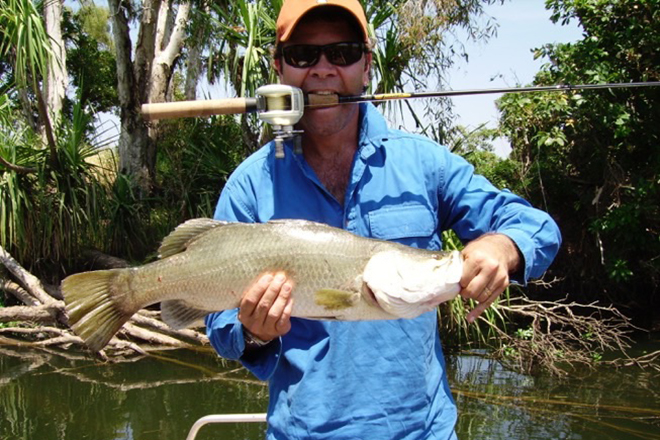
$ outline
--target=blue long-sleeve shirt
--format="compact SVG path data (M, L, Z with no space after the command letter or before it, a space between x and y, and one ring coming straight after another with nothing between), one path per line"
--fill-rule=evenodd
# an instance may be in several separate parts
M394 241L421 248L441 249L441 231L452 228L462 240L469 241L487 232L503 232L515 242L524 259L524 267L514 279L520 283L542 275L555 256L561 240L558 228L549 216L508 191L499 191L484 178L474 174L472 166L443 147L423 137L390 129L372 104L360 104L360 124L359 141L343 206L324 188L309 165L287 145L285 159L275 159L273 143L266 145L240 165L227 182L217 206L215 218L229 221L256 222L287 218L307 219L346 229L358 235ZM207 316L207 332L213 346L223 357L239 360L260 379L269 380L268 438L277 440L312 439L455 439L456 408L449 389L435 312L430 312L411 320L353 322L325 322L293 318L291 331L266 347L261 356L249 362L243 358L244 340L236 309Z

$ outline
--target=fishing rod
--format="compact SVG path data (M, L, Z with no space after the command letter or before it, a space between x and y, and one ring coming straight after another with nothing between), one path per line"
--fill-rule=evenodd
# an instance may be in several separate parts
M293 128L302 116L305 108L319 108L361 102L380 102L392 100L398 100L508 93L555 92L565 92L585 90L660 87L660 81L644 82L588 84L571 85L565 84L546 86L534 86L510 88L495 88L397 93L367 94L351 96L341 96L337 94L304 94L301 89L287 85L275 84L263 86L256 90L256 98L235 98L143 104L141 110L143 117L148 120L172 118L238 114L257 112L260 119L272 125L275 138L277 157L283 157L283 140L294 137L302 132ZM299 150L299 137L295 147Z
M148 120L185 117L193 117L228 114L239 114L263 111L288 111L304 107L314 108L361 102L376 102L390 100L403 100L407 99L445 97L491 94L560 91L566 92L571 91L605 89L656 87L660 86L660 81L645 82L584 84L575 85L567 84L505 88L495 88L395 93L373 94L367 94L356 96L342 96L335 94L311 94L303 95L303 101L301 105L294 87L279 85L267 85L257 89L256 98L234 98L143 104L142 109L143 117Z

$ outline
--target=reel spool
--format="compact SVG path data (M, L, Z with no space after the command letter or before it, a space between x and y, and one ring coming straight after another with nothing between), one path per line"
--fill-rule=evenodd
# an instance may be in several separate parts
M257 107L262 110L258 114L258 118L272 125L275 138L275 157L279 159L284 158L284 140L294 138L295 142L294 152L298 154L302 152L299 135L303 130L294 130L293 125L297 123L303 115L304 109L304 96L301 90L295 87L279 84L273 84L260 87L256 90L256 95L258 102Z

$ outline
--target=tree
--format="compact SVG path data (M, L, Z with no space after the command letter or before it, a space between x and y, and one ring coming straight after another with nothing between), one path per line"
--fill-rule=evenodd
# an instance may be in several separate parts
M117 73L117 86L120 105L121 131L119 143L120 171L133 179L133 183L144 197L149 194L155 173L156 153L157 123L149 127L142 118L140 111L141 104L148 102L164 102L174 71L174 64L181 52L184 42L185 32L191 5L189 1L174 3L167 0L146 0L141 3L141 13L137 14L130 2L123 0L109 0L109 5L116 51ZM135 51L133 55L129 24L133 18L139 19L139 28Z
M524 181L532 199L549 210L558 220L564 236L564 245L554 269L565 277L566 290L589 300L604 299L623 305L650 318L657 311L660 274L660 149L660 89L632 90L628 89L564 94L506 95L500 101L502 127L512 143L514 157L522 163ZM554 22L577 20L583 29L583 39L573 44L548 45L536 50L536 56L545 56L550 60L535 77L535 84L624 82L660 80L660 29L657 25L660 15L660 0L548 0L545 5L552 10Z
M64 37L67 47L67 69L70 75L72 85L79 91L81 102L84 108L90 108L97 112L108 112L118 108L118 102L116 82L116 64L109 22L110 18L108 9L85 1L82 6L75 12L65 8L63 21ZM67 115L72 113L71 104L64 108Z
M50 0L43 3L43 13L46 33L49 37L50 48L54 56L50 58L51 62L48 65L48 69L47 76L44 80L43 85L48 117L52 126L57 126L59 122L66 90L68 85L68 76L66 68L66 50L62 34L63 0Z
M44 132L50 154L50 166L57 167L57 151L54 128L51 122L51 114L48 110L48 104L57 106L63 92L59 84L61 77L57 71L64 60L57 57L37 7L31 0L1 0L0 5L0 54L9 61L8 65L10 76L5 86L8 93L17 95L22 105L23 112L32 128L37 132ZM47 104L41 89L42 84L50 97ZM36 116L31 101L31 96L36 97L37 105ZM58 19L54 16L50 21Z

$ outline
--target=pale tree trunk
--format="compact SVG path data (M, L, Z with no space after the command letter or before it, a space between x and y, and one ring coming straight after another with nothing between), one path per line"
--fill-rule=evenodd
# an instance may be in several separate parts
M196 100L196 92L200 75L201 75L202 62L201 58L202 48L198 43L189 48L188 55L185 85L184 91L186 100Z
M203 50L208 43L209 35L209 26L207 20L198 16L195 17L191 15L191 21L195 22L192 26L192 33L187 42L188 50L186 64L186 74L184 88L185 100L195 100L197 97L196 93L198 85L202 72L202 56ZM203 11L203 15L211 15L209 4L204 0L198 7L200 11Z
M132 178L133 183L141 196L145 196L150 193L155 175L156 153L156 140L157 134L154 123L147 125L140 114L140 108L143 103L164 101L172 76L174 63L181 52L185 38L185 28L189 16L190 2L181 2L177 7L176 19L172 20L172 4L166 0L144 0L141 4L142 12L134 59L132 55L132 48L126 11L129 7L121 0L109 0L116 51L118 83L118 93L121 111L121 132L119 142L120 170Z
M172 13L171 4L168 0L163 0L161 3L158 18L158 25L156 31L154 60L151 67L151 78L148 98L150 102L163 102L168 90L173 71L174 64L181 52L185 38L185 30L190 14L190 3L186 2L180 3L175 17L173 20L171 14Z
M46 104L48 116L52 127L55 128L60 121L66 89L68 85L68 77L66 69L66 52L61 30L63 1L61 0L48 0L44 2L44 20L47 34L50 38L50 44L53 55L47 69L47 78L45 78L43 85L43 92Z

